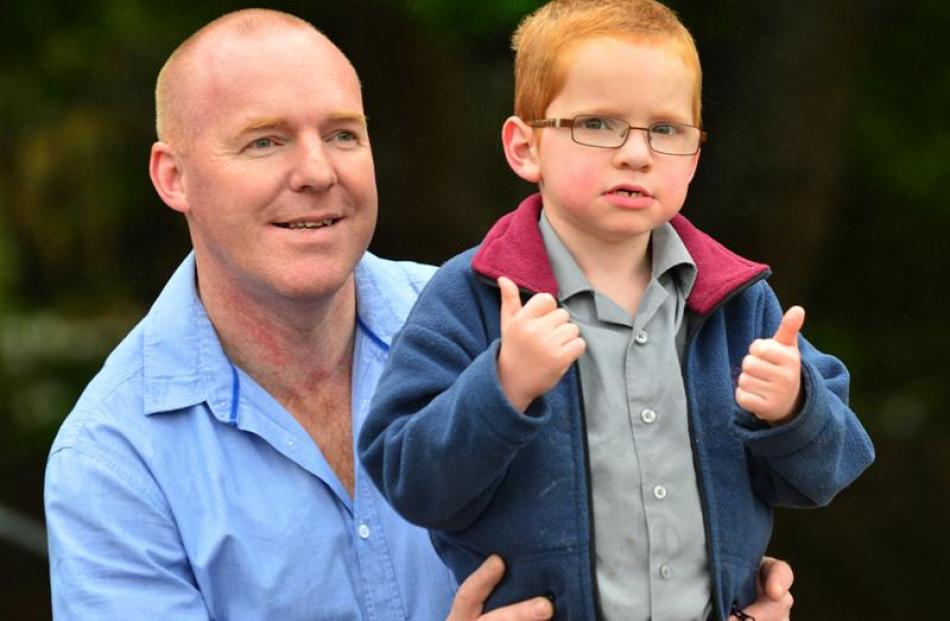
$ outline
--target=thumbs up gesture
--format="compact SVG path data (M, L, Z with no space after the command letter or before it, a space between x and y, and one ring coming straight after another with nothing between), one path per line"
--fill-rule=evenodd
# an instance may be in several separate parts
M738 379L735 397L738 405L762 420L774 425L790 419L800 410L803 397L801 387L801 359L798 347L798 335L805 318L804 308L793 306L785 314L774 336L768 339L757 339L751 344L742 364L742 371Z
M556 301L549 293L536 294L522 306L517 286L508 278L499 276L498 283L501 293L501 344L498 360L498 374L503 391L511 404L520 411L524 412L532 401L554 387L573 362L583 354L586 345L579 335L579 328L569 321L568 311L558 307Z

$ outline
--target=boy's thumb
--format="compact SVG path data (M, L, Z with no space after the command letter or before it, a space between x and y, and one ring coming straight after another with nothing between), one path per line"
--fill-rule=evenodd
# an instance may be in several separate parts
M803 325L805 317L805 312L803 308L799 306L793 306L787 310L773 338L780 343L787 346L797 345L797 336Z
M500 276L497 281L501 294L501 304L500 315L502 323L506 322L518 312L522 306L519 292L517 287L511 280L504 276Z

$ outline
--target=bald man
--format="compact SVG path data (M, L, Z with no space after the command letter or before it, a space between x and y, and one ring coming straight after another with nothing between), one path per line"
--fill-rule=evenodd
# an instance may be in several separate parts
M357 74L343 54L306 21L275 11L244 10L216 19L184 42L161 69L156 90L158 142L151 147L150 176L163 202L186 217L193 247L143 320L117 347L64 422L50 453L45 490L54 613L62 619L443 619L478 619L483 601L502 574L504 565L494 556L453 597L454 585L423 531L404 522L388 506L354 461L353 432L361 424L391 341L433 269L380 259L367 252L378 212L374 170ZM774 619L787 618L791 571L783 562L764 565L770 593L759 602ZM540 597L481 617L488 621L550 618L551 602Z

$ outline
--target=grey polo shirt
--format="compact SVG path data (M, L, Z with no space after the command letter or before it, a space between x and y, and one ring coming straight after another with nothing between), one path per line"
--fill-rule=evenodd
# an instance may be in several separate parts
M579 361L590 456L597 580L603 617L610 621L681 621L707 618L711 611L710 587L705 532L689 437L686 398L680 363L683 345L685 301L694 282L697 268L672 225L666 224L654 231L651 238L652 276L634 316L593 288L542 212L539 226L558 285L558 300L579 327L588 348Z

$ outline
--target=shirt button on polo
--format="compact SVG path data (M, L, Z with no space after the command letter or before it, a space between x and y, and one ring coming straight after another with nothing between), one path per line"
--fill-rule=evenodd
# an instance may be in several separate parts
M657 416L655 411L651 409L647 408L642 410L640 416L642 421L647 424L651 424L655 421Z
M637 344L642 345L646 344L648 341L648 333L644 330L640 330L634 339Z
M370 534L370 529L367 524L361 523L357 529L357 533L360 538L365 540L369 538Z
M662 485L656 485L653 490L654 495L658 500L662 500L666 498L667 494L667 489Z
M662 564L659 570L659 574L662 579L666 580L670 580L672 577L672 567L668 564Z

